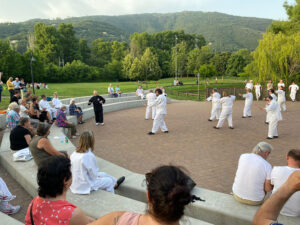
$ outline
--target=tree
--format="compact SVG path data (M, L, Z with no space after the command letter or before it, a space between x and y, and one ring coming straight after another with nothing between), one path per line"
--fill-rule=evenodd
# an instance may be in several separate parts
M143 54L146 48L150 46L150 36L148 33L144 32L145 33L135 33L131 35L130 40L130 53L131 53L133 57L141 57Z
M189 52L188 56L187 65L187 70L188 74L196 74L196 71L199 69L200 65L199 57L201 53L201 50L197 48L193 49L193 50Z
M228 61L231 56L231 53L229 52L222 52L220 53L216 53L210 61L215 67L218 75L221 76L225 75L227 67L227 65Z
M252 61L252 57L250 54L249 50L245 49L242 49L232 54L228 61L228 63L226 73L228 75L236 76L240 73L242 73L244 72L244 68Z
M187 72L187 59L188 61L187 52L187 46L185 42L182 42L178 44L172 49L172 71L174 71L179 75L185 75ZM176 70L177 68L177 72Z
M129 79L132 80L140 80L141 78L142 72L143 74L141 63L139 59L139 58L135 57L137 58L134 59L129 72Z
M59 26L58 30L60 37L60 42L62 49L62 56L64 60L65 63L70 62L71 62L74 60L80 60L81 58L79 47L79 42L75 35L75 32L72 24L67 24L61 23Z
M151 48L147 48L144 53L144 54L141 58L140 62L141 72L142 72L141 76L140 76L142 80L147 80L145 79L152 80L159 80L157 79L161 78L161 68L159 67L158 60L157 56L152 53L150 49Z
M109 63L111 60L111 44L110 42L106 42L102 39L100 38L92 42L91 54L92 60L92 65L102 68L103 68L105 64Z
M127 54L122 63L122 71L125 76L126 79L130 79L130 73L131 67L133 63L134 59L132 55L131 54Z
M80 39L79 44L79 49L82 60L82 62L87 63L85 64L90 64L91 52L90 47L89 49L88 43L86 39Z
M125 77L123 76L122 69L122 62L114 59L109 63L105 65L103 71L105 75L105 79L108 80L114 80L116 81L125 80Z
M216 76L217 74L217 72L214 66L210 64L203 64L205 65L201 65L198 71L200 74L200 76L204 78Z
M116 60L119 61L123 60L126 55L127 55L129 51L128 50L128 46L125 42L121 42L113 41L111 44L111 54L112 60Z

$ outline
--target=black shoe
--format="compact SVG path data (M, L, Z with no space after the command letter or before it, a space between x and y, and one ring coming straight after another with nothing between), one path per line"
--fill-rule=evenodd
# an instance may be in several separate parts
M169 133L169 131L165 131L162 133Z
M279 136L273 136L273 138L279 138Z
M253 116L248 116L248 118L251 118Z
M149 132L148 135L155 135L155 133L151 132Z
M219 127L215 126L212 128L219 129Z
M265 122L265 124L269 124L269 122Z
M234 127L229 127L230 129L234 129Z
M208 121L212 122L214 120L208 119Z
M120 177L117 181L116 186L115 185L114 189L118 189L118 188L125 180L125 176Z
M268 137L265 139L274 139L272 138Z
M247 118L243 116L242 116L242 118Z

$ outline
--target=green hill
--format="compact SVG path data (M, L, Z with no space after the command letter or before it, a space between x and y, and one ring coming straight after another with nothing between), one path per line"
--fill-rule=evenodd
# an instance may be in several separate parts
M129 41L130 34L137 32L147 32L152 33L167 30L183 30L188 33L196 33L201 34L206 38L207 42L211 42L213 48L218 51L235 51L239 49L246 48L253 50L258 46L258 40L262 38L262 34L272 22L272 20L266 19L243 17L233 16L225 14L212 12L207 13L203 12L195 12L185 11L187 12L160 14L145 14L114 16L93 16L73 18L50 20L35 19L20 23L0 23L0 38L3 39L7 38L11 40L19 40L20 46L17 47L21 49L25 48L27 36L33 31L33 27L35 23L40 22L56 26L61 23L72 23L75 28L78 38L86 38L90 42L100 37L109 41L113 40L124 41Z

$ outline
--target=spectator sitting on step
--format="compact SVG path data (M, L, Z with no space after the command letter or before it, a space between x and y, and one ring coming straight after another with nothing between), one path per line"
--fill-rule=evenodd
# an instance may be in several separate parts
M19 100L21 99L20 95L20 91L19 90L15 90L14 93L14 94L11 99L10 102L10 103L15 102L18 104L19 104Z
M9 129L12 130L19 124L20 117L19 113L20 111L20 107L15 101L8 106L9 111L6 116L6 122Z
M21 118L19 122L19 125L17 126L11 131L10 136L10 146L11 150L16 151L27 149L29 150L29 145L31 141L32 136L31 132L32 128L30 121L28 118Z
M118 97L121 97L122 93L120 89L119 85L116 85L115 91L118 95Z
M41 98L40 103L39 101L39 106L41 111L45 111L49 112L51 121L56 118L57 111L58 110L50 106L49 102L47 101L47 97L46 95L42 95Z
M280 212L282 208L285 204L290 198L295 193L300 191L300 171L295 172L289 176L288 180L283 184L281 188L267 200L257 212L253 220L253 225L283 225L276 222Z
M66 157L67 156L66 152L61 152L55 149L50 142L48 138L50 131L51 126L47 123L39 123L37 130L37 135L33 137L29 145L29 148L34 160L36 165L39 167L44 164L42 163L46 161L47 161L53 156L62 156Z
M109 84L108 91L108 95L109 93L110 97L118 97L118 96L117 92L116 94L112 85L112 84Z
M296 171L300 171L300 150L299 150L294 149L289 151L286 157L287 162L288 166L282 166L274 167L271 174L271 184L274 185L273 193L271 194L275 194L279 189L288 179L291 174ZM296 192L298 193L293 194L283 207L280 213L283 215L288 216L299 217L300 215L300 192Z
M19 205L15 206L12 205L8 202L16 198L16 196L12 195L8 188L6 184L3 180L4 179L0 178L0 211L3 213L10 215L17 213L20 209L20 207Z
M83 117L83 113L81 108L76 106L75 101L75 99L71 99L69 107L69 114L77 117L77 120L79 124L83 124L84 123L82 117Z
M261 142L256 145L251 153L242 154L240 157L234 183L232 188L234 197L238 202L249 205L260 205L264 202L265 194L272 191L271 178L272 167L267 161L267 159L273 149L271 145L265 142Z
M72 166L71 168L73 176L73 180L72 184L70 188L73 193L78 194L90 194L91 191L95 191L101 189L109 192L114 193L114 190L118 188L120 184L124 182L125 178L126 177L122 177L117 180L113 177L103 172L99 172L99 169L97 163L96 158L93 152L94 148L95 141L93 133L91 131L87 131L81 134L78 148L76 150L70 157Z
M143 91L142 86L138 86L138 89L136 91L136 96L140 97L142 100L145 99L144 93L144 89Z
M45 122L47 119L50 124L52 124L52 123L49 111L44 110L40 110L38 97L33 97L31 100L29 111L30 111L30 117L33 119L37 119L41 122Z
M66 111L67 109L65 105L62 105L60 111L59 109L57 113L56 124L58 127L69 128L71 129L71 135L73 139L77 138L75 137L80 135L77 132L76 125L71 122L68 121L66 117Z
M38 170L37 176L38 190L38 196L34 198L28 207L25 219L25 225L40 224L57 224L80 225L85 225L95 220L85 215L85 213L71 203L66 200L67 192L72 182L71 164L69 159L65 157L56 156L44 162Z
M57 92L54 92L52 102L53 107L57 110L61 108L62 104L63 103L59 100Z
M30 110L26 108L27 104L27 102L25 98L24 98L20 100L19 99L20 111L20 117L23 118L30 118L29 113L30 115Z
M191 194L191 190L188 184L189 178L182 170L177 167L171 166L162 166L155 169L150 173L146 174L147 195L148 209L146 214L138 214L131 212L112 212L102 217L90 225L106 225L110 224L123 225L136 225L141 224L145 225L160 224L170 224L179 225L179 221L184 215L184 211L187 205L197 200L201 200L201 199Z

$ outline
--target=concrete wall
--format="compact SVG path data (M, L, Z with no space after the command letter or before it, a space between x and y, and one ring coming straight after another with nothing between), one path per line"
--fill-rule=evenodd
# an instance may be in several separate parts
M22 223L19 221L13 218L8 215L4 214L5 213L0 212L0 224L3 225L24 225L24 223Z

